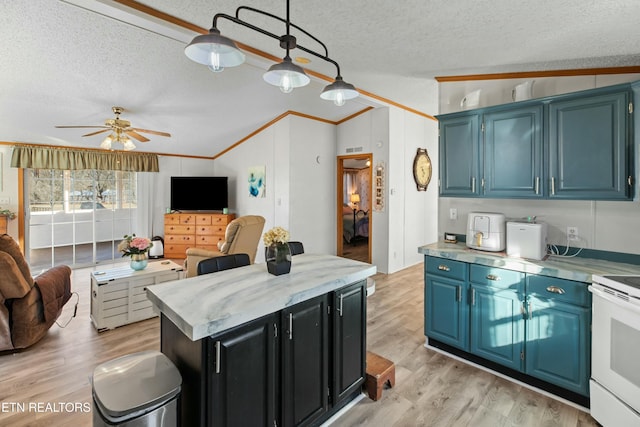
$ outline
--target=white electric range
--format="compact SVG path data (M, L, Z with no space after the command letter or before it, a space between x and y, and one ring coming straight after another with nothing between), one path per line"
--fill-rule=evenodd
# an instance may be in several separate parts
M640 426L640 371L639 367L640 353L640 276L618 275L594 275L589 290L593 293L592 314L592 370L590 384L591 416L605 427L626 426Z

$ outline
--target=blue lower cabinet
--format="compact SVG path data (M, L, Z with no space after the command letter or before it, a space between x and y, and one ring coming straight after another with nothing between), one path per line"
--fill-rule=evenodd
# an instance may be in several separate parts
M591 308L577 306L556 301L529 297L529 314L530 318L527 322L526 338L527 342L526 361L526 374L530 375L574 392L587 396L591 362L590 355L591 342L590 338Z
M521 309L522 305L518 292L510 289L500 289L478 285L471 283L470 349L471 353L515 370L522 371L524 366L524 353L525 323Z
M425 313L425 335L429 337L466 351L469 351L469 337L468 333L469 317L469 311L467 303L468 282L433 276L426 276L424 309Z
M586 283L449 260L429 256L425 258L425 335L429 338L456 348L474 356L510 369L537 379L588 398L591 357L591 296Z

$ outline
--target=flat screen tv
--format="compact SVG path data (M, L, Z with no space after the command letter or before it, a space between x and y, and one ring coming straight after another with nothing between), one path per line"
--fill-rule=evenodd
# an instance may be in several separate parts
M228 206L228 177L171 177L171 209L175 211L221 211Z

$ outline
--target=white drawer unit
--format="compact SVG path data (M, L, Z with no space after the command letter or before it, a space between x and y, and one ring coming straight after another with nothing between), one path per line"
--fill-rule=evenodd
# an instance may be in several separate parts
M139 271L134 271L127 265L107 270L91 272L91 319L96 329L100 331L147 319L158 315L153 306L146 296L146 288L152 285L182 278L183 267L171 261L158 261L149 263L146 269Z

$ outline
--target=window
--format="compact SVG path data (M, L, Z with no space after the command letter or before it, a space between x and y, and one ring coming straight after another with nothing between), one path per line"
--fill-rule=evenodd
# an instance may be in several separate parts
M112 260L121 256L116 250L117 245L125 234L130 234L135 227L137 203L137 173L128 171L25 169L25 193L27 217L26 232L26 254L32 269L47 268L57 264L65 264L73 266L84 266Z

